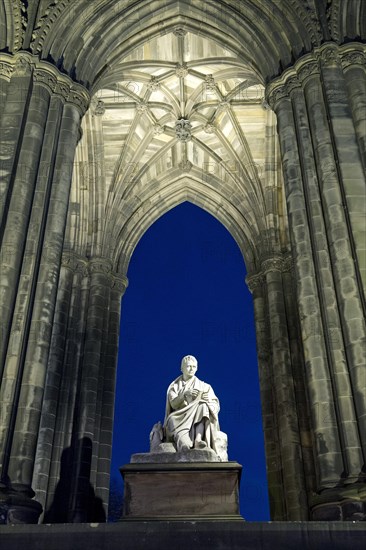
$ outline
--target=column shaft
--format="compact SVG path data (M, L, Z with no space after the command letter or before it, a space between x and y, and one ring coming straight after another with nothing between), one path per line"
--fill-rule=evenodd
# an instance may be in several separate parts
M14 68L10 63L3 62L8 69L9 74L12 73L10 81L2 89L4 97L4 101L2 104L2 113L0 121L0 148L1 152L0 189L0 219L1 235L4 229L5 218L12 192L13 183L21 147L22 139L21 139L28 111L28 105L32 89L31 68L25 63L17 63ZM2 84L5 82L1 79Z
M269 261L265 263L268 298L268 306L270 331L272 346L272 356L275 405L278 424L279 436L281 450L282 472L288 520L303 520L307 518L307 498L304 477L302 451L301 447L295 397L294 385L292 373L291 358L287 328L287 321L291 323L291 319L287 319L281 270Z
M286 95L280 96L277 106L278 127L283 161L287 207L289 219L289 226L297 280L297 292L304 348L307 383L312 412L312 421L317 447L316 451L318 472L318 487L330 486L338 481L344 469L340 442L335 419L334 395L330 377L324 332L319 298L317 277L313 261L316 252L313 248L303 185L301 166L291 102Z
M52 158L47 147L53 147L57 141L57 131L62 110L59 98L53 98L49 106L46 126L44 132L44 141L47 141L47 146L42 147L41 159L37 159L38 172L27 165L28 169L24 174L33 179L35 171L37 179L34 190L28 188L28 194L32 195L32 204L27 206L33 210L27 214L30 219L24 230L24 242L18 242L18 249L14 250L11 256L13 265L17 265L13 283L17 291L15 304L11 306L12 312L4 325L4 335L9 334L9 340L4 349L6 361L3 361L3 377L0 392L0 403L7 409L2 411L3 427L9 429L7 437L0 438L4 446L4 474L7 475L7 465L10 455L10 450L16 415L25 357L38 274L38 268L42 247L42 241L41 236L48 206L51 184L49 169ZM39 98L44 97L46 90L39 90L37 85L36 90ZM12 300L13 296L9 293L7 300ZM23 249L21 258L19 251ZM15 214L15 223L18 218Z
M255 319L258 362L263 426L265 447L267 476L271 518L275 521L282 521L286 519L287 514L282 473L282 469L281 452L279 442L277 421L274 407L273 384L272 354L270 346L270 333L268 319L269 318L265 287L266 283L264 277L260 275L248 278L248 285L252 292L253 296L254 315Z
M362 160L364 172L366 169L366 71L365 56L357 56L358 64L346 64L344 67L345 83L347 88L348 96L350 103L355 131L357 136L360 155Z
M103 351L103 333L105 325L108 321L111 280L110 267L103 259L95 259L90 262L90 282L87 318L85 332L85 342L82 367L80 393L77 413L77 422L74 432L73 445L76 450L74 456L72 498L69 520L75 522L86 521L88 508L86 504L90 498L91 478L91 466L96 425L97 401L101 359Z
M76 265L71 265L74 271L68 323L66 344L64 350L64 357L63 376L61 380L58 406L47 491L46 512L45 520L51 522L56 521L68 521L68 506L55 502L56 491L65 480L61 480L61 464L69 461L66 474L68 485L66 492L69 498L72 479L72 452L71 447L73 439L73 432L77 427L77 414L81 382L81 370L89 289L89 282L85 263L76 259Z
M70 267L62 267L61 271L51 340L49 357L42 409L33 474L32 487L36 494L37 499L45 510L49 480L52 453L55 442L55 432L56 420L59 415L64 416L62 408L65 404L60 402L60 392L65 375L64 371L65 353L69 320L72 289L73 271Z
M344 210L345 226L348 230L348 244L351 248L349 260L355 259L353 269L364 290L362 297L363 302L366 289L366 226L365 222L366 216L366 199L365 192L366 182L364 168L361 158L345 81L337 48L330 48L323 51L320 56L321 76L327 114L329 122L329 129L333 155L336 161L336 169L339 183L338 187L342 200ZM364 314L366 314L365 304L363 303Z
M309 227L314 251L314 262L318 284L318 289L326 350L329 365L330 379L335 399L335 407L336 415L334 419L339 432L345 468L342 477L358 477L360 471L362 460L357 421L352 403L352 391L349 376L336 290L334 283L333 271L336 267L332 261L323 204L324 197L335 195L338 184L336 173L332 166L333 160L331 144L327 137L326 117L323 104L323 100L318 73L309 75L304 83L306 102L301 88L292 89L291 94L297 131L306 205L308 210ZM327 424L332 420L324 416L323 423ZM328 175L322 179L322 169ZM334 221L329 220L328 228Z
M46 220L44 226L44 232L41 237L42 249L28 342L24 366L24 370L13 440L9 475L14 486L30 486L33 473L33 469L45 380L57 288L71 179L72 164L76 146L81 113L73 106L65 103L64 107L55 162L55 167Z
M7 182L8 190L7 195L2 202L6 219L2 228L1 237L1 252L0 307L2 312L1 321L0 364L3 365L6 354L15 301L17 294L20 274L29 226L36 185L37 174L42 148L50 98L48 92L40 85L34 87L33 93L31 94L26 115L23 110L14 117L14 123L19 122L25 127L20 140L19 137L19 129L11 128L7 131L12 130L12 141L6 146L11 147L13 157L17 156L17 166L13 170L14 175L8 174ZM21 143L21 149L15 154L14 150L16 137ZM18 92L22 94L22 87ZM24 102L19 101L22 107ZM25 77L17 77L23 80Z
M300 337L301 333L296 305L296 296L292 271L288 269L282 273L283 282L283 286L286 291L284 294L286 313L288 320L287 324L291 357L292 370L294 382L294 398L296 403L299 434L302 451L304 476L306 488L308 496L308 501L316 488L316 479L313 449L313 443L310 418L309 407L305 382L305 369L302 345Z
M303 82L311 133L311 142L314 148L320 191L316 197L321 207L319 219L323 220L320 230L323 235L317 247L318 271L321 282L320 290L323 294L323 309L327 310L326 327L328 335L328 352L330 356L332 374L336 395L336 400L345 460L345 475L357 479L363 464L362 445L365 453L366 409L366 395L356 397L353 387L360 387L364 381L364 366L366 362L366 333L362 298L360 294L360 282L355 269L355 252L352 248L352 232L347 218L339 172L335 160L334 148L318 74L312 74Z
M127 285L127 279L115 279L113 286L111 290L108 329L108 337L103 358L103 376L104 380L103 385L102 408L103 412L100 423L99 442L96 483L96 495L102 499L105 509L108 510L108 504L111 460L113 432L114 408L117 368L118 346L120 327L121 298Z

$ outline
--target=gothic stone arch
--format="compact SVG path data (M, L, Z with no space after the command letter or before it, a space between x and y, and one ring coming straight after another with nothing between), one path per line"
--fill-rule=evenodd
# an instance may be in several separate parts
M186 199L209 211L229 229L243 253L254 303L267 464L272 520L365 519L365 439L366 435L365 314L365 200L366 134L365 1L248 0L117 2L110 0L14 2L0 1L1 276L0 499L3 521L37 522L42 508L48 521L83 521L103 518L107 507L120 301L127 286L127 265L140 236L160 215ZM54 507L60 493L69 503L67 516ZM85 505L93 495L95 508Z

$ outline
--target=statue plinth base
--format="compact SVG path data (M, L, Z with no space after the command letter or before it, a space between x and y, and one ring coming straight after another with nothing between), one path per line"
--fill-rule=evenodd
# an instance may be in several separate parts
M0 487L0 524L37 524L41 513L42 513L42 507L40 503L23 492L17 492L11 489L3 487ZM29 493L34 495L34 491L30 490Z
M195 462L139 463L128 464L120 468L124 481L123 520L192 520L196 521L205 520L243 520L239 510L239 486L242 466L235 462Z

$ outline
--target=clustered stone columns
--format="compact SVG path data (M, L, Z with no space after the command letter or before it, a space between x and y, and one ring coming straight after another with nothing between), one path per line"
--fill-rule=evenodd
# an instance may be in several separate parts
M253 295L256 330L263 422L271 514L272 520L308 520L308 499L314 487L314 475L313 460L310 452L311 446L309 442L309 422L306 404L304 400L304 390L302 352L299 348L299 335L297 319L297 313L294 309L294 292L292 276L292 261L288 255L276 255L262 261L260 272L247 277L247 283Z
M127 279L113 272L111 262L103 258L82 259L71 252L64 252L51 343L32 487L45 510L44 521L49 522L105 521L108 504L112 434L121 298L127 286Z
M0 54L0 76L1 94L3 98L0 123L1 174L0 201L2 218L0 231L1 263L0 298L1 317L0 360L0 468L1 472L0 503L2 521L36 521L41 508L30 499L34 494L31 486L47 367L70 189L74 155L80 130L80 122L89 102L88 92L49 64L26 52L20 52L15 55ZM29 506L22 507L20 502L28 502Z
M339 47L333 44L325 44L300 60L267 88L268 101L276 113L283 165L289 225L297 284L296 293L304 353L306 386L312 423L316 472L316 495L310 504L312 519L358 519L366 517L365 465L366 445L366 348L365 303L366 274L365 266L366 226L365 179L365 154L364 93L366 82L366 47L359 44L349 44Z

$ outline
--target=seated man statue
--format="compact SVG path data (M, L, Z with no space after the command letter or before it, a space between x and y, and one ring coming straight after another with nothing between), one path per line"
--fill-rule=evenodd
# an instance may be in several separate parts
M182 374L171 383L167 391L167 399L164 429L167 442L174 442L178 451L186 451L192 448L199 449L211 448L217 453L217 436L220 429L218 423L219 401L210 385L200 380L195 376L198 366L197 360L191 354L182 358L181 367Z

